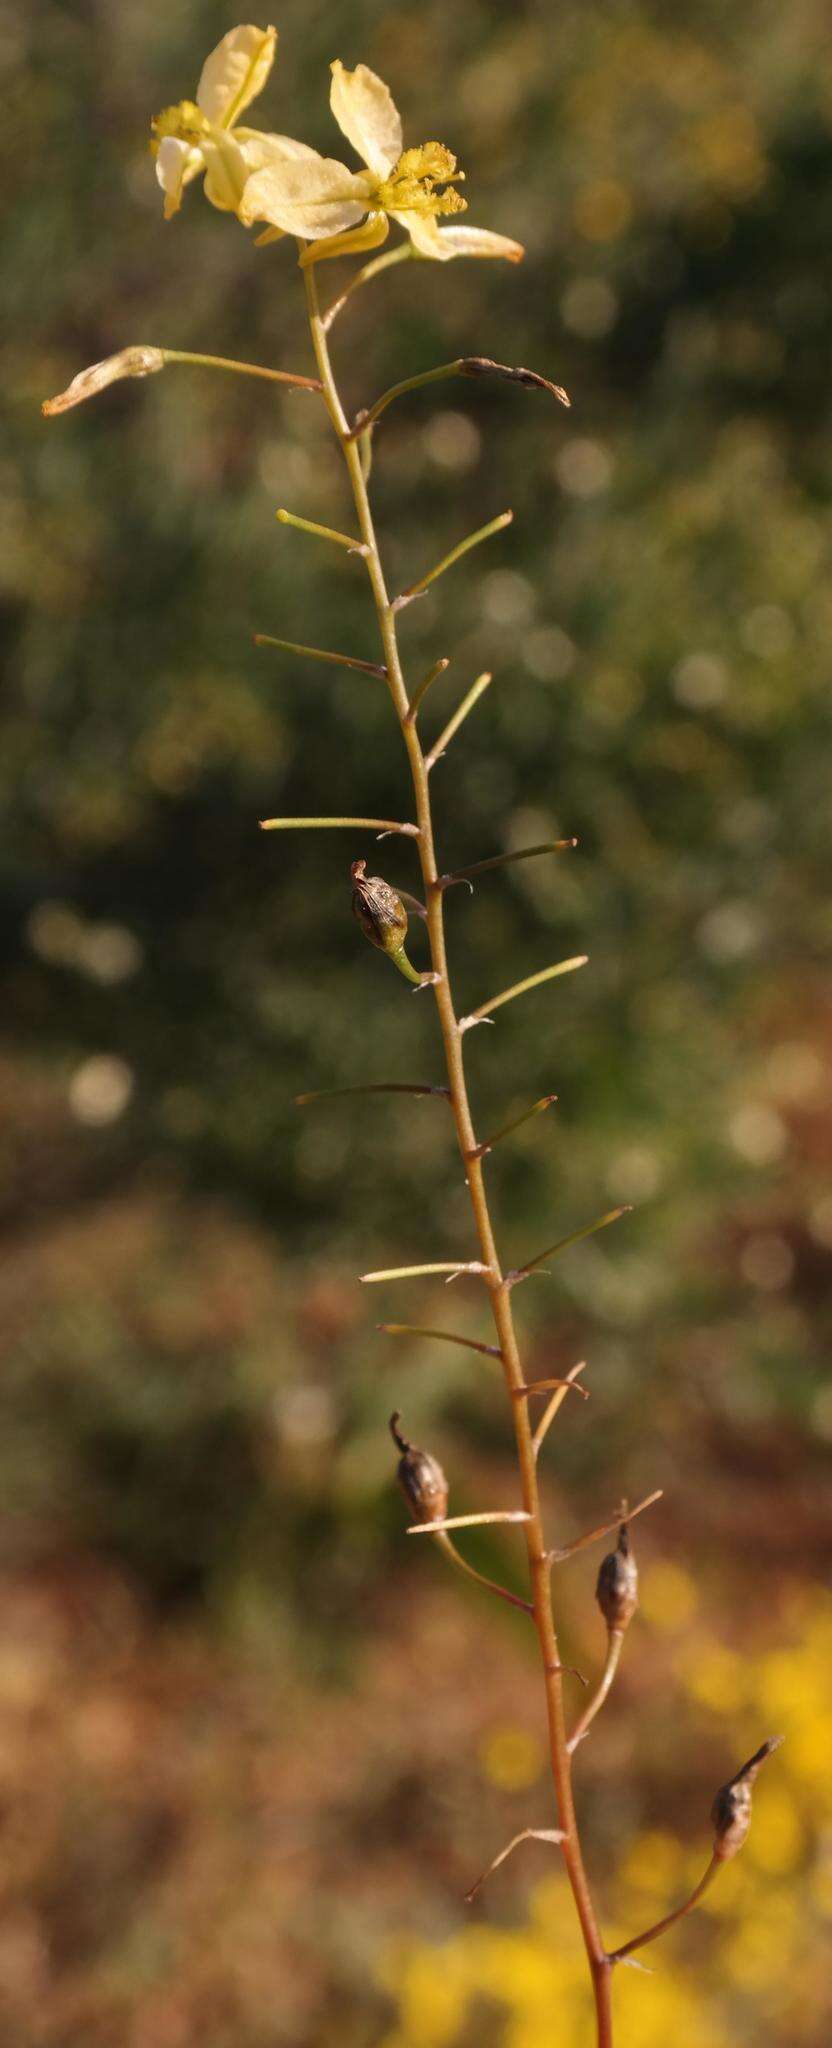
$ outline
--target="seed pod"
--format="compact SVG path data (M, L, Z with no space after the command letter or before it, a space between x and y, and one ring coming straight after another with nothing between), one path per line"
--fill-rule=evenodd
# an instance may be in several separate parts
M721 1861L731 1859L744 1844L750 1826L752 1805L752 1789L762 1763L783 1741L782 1735L766 1741L729 1781L718 1790L712 1806L711 1815L715 1831L714 1855Z
M366 876L366 861L358 860L352 864L351 875L353 886L352 907L354 915L366 937L389 957L407 979L417 986L423 978L413 969L403 948L408 926L407 912L398 894L382 877Z
M444 1520L448 1502L448 1484L441 1466L431 1454L412 1445L402 1436L398 1428L400 1417L397 1411L390 1419L390 1428L395 1444L401 1453L397 1473L398 1480L410 1508L419 1522L428 1523Z
M604 1557L599 1570L596 1588L596 1599L610 1632L624 1633L638 1605L638 1573L634 1557L631 1553L627 1523L621 1524L616 1550Z

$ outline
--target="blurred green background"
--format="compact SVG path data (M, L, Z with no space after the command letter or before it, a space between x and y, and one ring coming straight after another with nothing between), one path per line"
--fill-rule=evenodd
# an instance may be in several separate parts
M434 1017L362 942L349 911L348 863L358 855L413 888L407 845L339 834L260 838L259 816L310 811L409 814L402 753L380 688L251 647L253 630L377 655L361 565L274 524L275 507L349 526L345 479L316 400L197 370L173 370L46 424L38 406L84 365L136 341L312 369L293 249L262 250L193 190L165 227L146 142L150 114L194 90L203 58L236 17L219 4L35 0L0 19L7 145L2 490L4 956L0 1126L2 1498L0 2015L19 2048L541 2048L589 2040L588 2003L565 1904L534 1847L501 1873L473 1917L461 1899L477 1868L520 1826L550 1823L538 1678L523 1628L404 1542L385 1419L393 1405L447 1465L457 1511L515 1498L504 1401L472 1354L377 1336L382 1315L485 1333L475 1290L359 1289L367 1267L472 1252L464 1189L441 1104L357 1099L297 1110L296 1091L372 1079L441 1079ZM555 1541L658 1484L666 1498L639 1528L645 1595L618 1688L579 1764L587 1848L608 1927L654 1918L702 1864L713 1787L776 1725L787 1732L737 1884L621 1988L628 2048L730 2043L819 2048L831 2026L821 1950L832 1904L829 1287L832 1264L832 1026L828 964L832 54L822 0L598 4L285 4L277 68L253 119L342 154L327 108L329 59L371 63L392 85L410 141L446 139L465 164L471 220L522 238L526 264L404 265L357 296L334 329L335 362L351 410L397 379L466 352L530 365L568 387L573 411L504 384L443 383L394 407L377 436L373 491L393 588L414 579L467 530L511 504L515 523L404 615L401 639L412 682L443 652L453 660L422 716L430 735L482 667L495 681L432 779L443 865L574 832L578 853L513 867L447 899L453 971L461 1009L560 955L587 950L587 970L530 996L466 1042L480 1129L551 1089L559 1104L504 1145L488 1170L505 1258L513 1264L617 1201L636 1212L517 1296L529 1370L553 1372L586 1355L592 1402L566 1410L546 1451L546 1507ZM563 1574L564 1654L594 1670L601 1646L591 1552ZM510 1539L469 1544L481 1568L517 1573Z

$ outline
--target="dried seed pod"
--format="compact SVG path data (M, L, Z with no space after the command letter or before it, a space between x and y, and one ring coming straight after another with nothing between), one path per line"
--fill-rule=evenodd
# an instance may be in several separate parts
M624 1633L638 1605L638 1575L636 1563L630 1549L628 1528L626 1522L621 1524L616 1550L608 1554L601 1563L596 1586L596 1599L610 1632Z
M393 1439L401 1454L398 1467L397 1478L410 1508L419 1522L428 1523L444 1520L448 1502L448 1483L440 1464L431 1454L412 1445L401 1435L398 1426L401 1417L396 1411L390 1419L390 1428Z
M354 915L366 937L389 957L406 978L418 987L422 980L409 961L403 946L408 927L407 912L398 894L382 877L366 876L366 861L360 859L352 864L351 875L353 886L352 907Z
M752 1789L762 1763L783 1741L782 1735L766 1741L729 1781L718 1790L712 1806L711 1815L715 1830L714 1854L720 1861L732 1858L743 1845L750 1827L752 1803Z

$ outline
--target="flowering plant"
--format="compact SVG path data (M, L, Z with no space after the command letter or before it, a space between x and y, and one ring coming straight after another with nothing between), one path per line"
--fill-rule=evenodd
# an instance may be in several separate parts
M284 134L251 129L241 118L269 80L277 49L277 30L245 24L230 31L204 63L194 98L167 107L152 123L152 147L167 220L178 214L186 186L201 174L208 202L248 227L259 226L258 247L292 235L298 243L317 377L155 346L133 346L80 374L44 411L62 412L122 377L142 377L174 364L205 365L294 385L323 401L349 475L358 532L349 534L281 508L282 523L351 553L366 574L378 626L379 660L372 662L258 633L256 643L383 680L411 770L413 820L353 816L279 817L263 821L266 831L306 829L399 835L418 855L423 899L366 873L366 859L352 860L353 908L362 933L418 990L433 990L447 1073L446 1085L370 1081L355 1093L437 1095L448 1104L470 1198L475 1255L433 1259L362 1275L365 1284L384 1285L434 1274L475 1279L489 1305L495 1342L475 1342L452 1331L419 1331L442 1343L462 1344L497 1360L504 1377L516 1444L519 1506L461 1516L448 1514L448 1482L437 1459L409 1443L392 1417L401 1484L414 1518L409 1533L430 1538L454 1567L525 1614L537 1635L546 1704L556 1825L525 1830L494 1857L485 1878L528 1838L557 1848L571 1889L592 1986L598 2048L613 2042L612 1982L615 1969L692 1908L742 1847L750 1827L752 1786L778 1738L766 1740L724 1784L713 1803L713 1850L704 1874L680 1905L614 1949L602 1939L583 1857L573 1793L573 1759L612 1689L626 1633L638 1609L638 1573L630 1531L635 1518L661 1497L656 1491L629 1510L623 1505L585 1535L559 1548L544 1539L537 1460L566 1397L584 1397L582 1361L561 1377L526 1378L514 1319L513 1292L528 1276L626 1213L617 1206L511 1269L499 1257L486 1182L486 1163L495 1146L555 1102L550 1094L481 1140L474 1131L462 1046L465 1034L527 991L584 967L585 955L551 963L459 1017L454 1000L445 943L444 898L448 889L514 861L558 855L576 842L552 841L489 857L443 873L436 854L430 775L491 681L479 676L426 751L419 721L428 692L449 665L442 657L413 685L406 680L398 639L398 614L471 549L506 527L512 513L498 513L395 597L389 594L368 491L375 433L388 406L416 388L451 376L498 377L569 404L563 389L532 370L465 355L398 383L349 421L344 411L330 355L328 334L350 298L392 263L411 258L444 262L462 256L520 260L523 247L500 233L461 224L463 175L451 150L434 139L405 149L400 116L386 84L365 65L332 64L330 106L336 122L362 163L355 170ZM561 1662L552 1599L553 1573L574 1553L615 1531L617 1540L600 1565L596 1595L606 1630L606 1656L581 1713L567 1716L565 1680L578 1677ZM520 1528L529 1565L527 1597L483 1577L456 1546L457 1531L482 1521ZM319 306L318 273L325 260L366 253L386 241L391 221L404 230L404 242L360 267L326 311ZM420 972L404 949L411 911L423 921L431 965ZM395 1337L420 1326L382 1325Z

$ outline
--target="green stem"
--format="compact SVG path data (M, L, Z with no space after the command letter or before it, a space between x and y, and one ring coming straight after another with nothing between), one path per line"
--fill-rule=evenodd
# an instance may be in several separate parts
M166 363L212 368L257 378L320 394L322 387L319 380L222 357L187 351L170 350L166 348L161 351Z
M612 2048L611 1970L598 1927L582 1856L574 1805L562 1685L563 1674L552 1608L550 1572L543 1529L533 1437L527 1402L516 1398L516 1390L526 1383L513 1320L510 1285L502 1272L490 1214L482 1161L476 1157L477 1143L467 1092L461 1036L449 979L444 930L443 899L435 853L428 770L415 724L408 719L409 702L398 649L395 612L387 591L358 445L352 441L333 373L319 308L315 272L307 270L305 278L311 335L327 408L347 466L362 538L367 547L366 565L376 611L390 694L410 766L419 831L418 846L428 908L427 927L436 982L434 992L445 1055L457 1140L467 1179L475 1231L490 1290L492 1312L512 1410L523 1507L529 1517L525 1530L534 1620L543 1671L549 1732L551 1770L560 1826L564 1833L563 1854L585 1945L595 2000L597 2048Z

